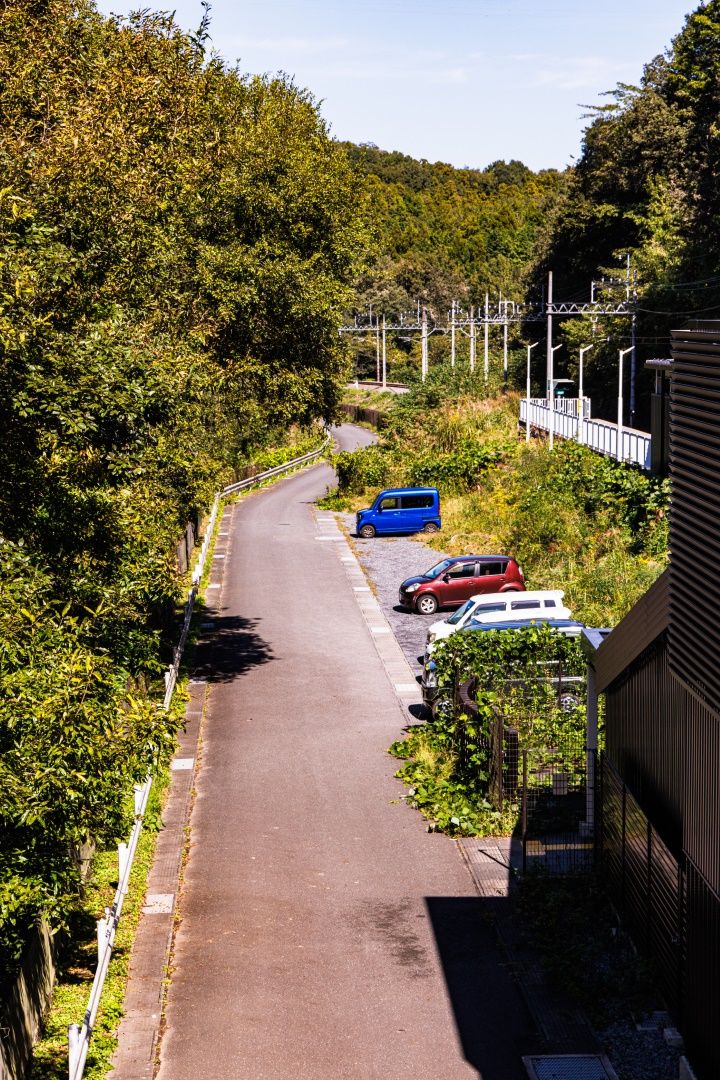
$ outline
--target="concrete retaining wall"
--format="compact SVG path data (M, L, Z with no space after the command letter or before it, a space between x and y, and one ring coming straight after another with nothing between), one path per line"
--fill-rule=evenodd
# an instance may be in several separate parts
M28 1075L32 1058L32 1048L39 1035L42 1021L50 1003L56 975L57 939L51 933L47 923L41 922L26 952L20 971L14 984L3 991L0 1001L0 1080L23 1080Z

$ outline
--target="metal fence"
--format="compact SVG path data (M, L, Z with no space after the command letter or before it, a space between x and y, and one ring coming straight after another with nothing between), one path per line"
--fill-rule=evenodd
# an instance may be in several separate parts
M547 399L531 399L529 401L529 425L543 431L550 431L562 438L575 441L601 454L638 465L648 472L651 468L651 437L649 433L626 427L619 428L616 424L579 415L577 399L565 399L561 411L557 402L554 410L550 409ZM520 402L520 422L528 424L528 399L524 398Z
M518 709L517 723L508 723L508 709L495 708L487 736L487 796L493 807L516 821L515 834L521 840L523 872L539 867L548 873L563 874L590 869L594 863L596 846L595 827L596 780L595 751L588 749L586 724L577 722L578 710L583 708L586 690L584 677L563 674L558 665L552 664L544 677L527 680L537 700L535 715L531 708ZM471 684L458 688L455 708L471 712L474 702ZM546 723L552 709L553 723Z
M70 1024L68 1031L68 1054L69 1080L79 1080L84 1074L89 1046L121 916L137 846L141 833L153 778L149 774L144 783L134 787L134 822L128 841L118 845L118 884L112 905L97 923L97 941L98 957L96 970L82 1024ZM216 494L206 526L202 547L192 575L192 582L184 608L183 621L177 646L173 649L173 660L164 677L165 683L163 709L167 711L171 703L192 618L195 603L206 566L219 510L223 498L305 466L322 455L331 442L328 435L320 448L282 465L229 485Z

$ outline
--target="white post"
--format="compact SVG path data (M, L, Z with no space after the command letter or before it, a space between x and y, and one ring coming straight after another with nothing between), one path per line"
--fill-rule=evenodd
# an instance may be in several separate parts
M576 435L577 441L582 442L580 435L582 429L583 411L584 387L584 371L583 362L585 353L595 347L595 342L588 346L580 348L579 353L579 370L578 393L579 400L578 403L578 423Z
M474 307L470 306L470 371L474 373L475 366L476 346L475 329Z
M451 368L454 369L456 356L456 330L455 323L456 303L453 299L451 310Z
M506 317L503 327L503 380L504 388L507 389L508 379L508 323ZM504 314L507 316L507 307Z
M128 882L124 880L126 875L129 861L129 848L127 843L123 842L118 844L118 858L119 880L119 884L123 884L123 892L127 894L128 886Z
M622 452L623 446L623 413L624 409L623 394L623 364L624 356L634 351L634 345L619 351L618 399L617 438L616 460L623 461L623 456Z
M382 390L386 389L387 362L386 353L386 319L385 314L383 314L382 325Z
M554 445L554 358L554 353L562 347L562 343L550 348L549 357L549 400L550 422L549 448L552 450Z
M380 328L379 318L376 317L376 382L380 381Z
M530 442L530 408L531 386L531 352L540 342L536 342L527 346L527 361L526 384L526 443Z
M77 1024L70 1024L68 1030L68 1037L69 1077L73 1080L76 1076L80 1058L80 1038L81 1026Z
M424 304L422 307L421 328L421 374L423 383L426 379L428 370L428 342L427 319L427 310Z
M486 291L485 297L484 314L484 380L486 384L489 376L489 295Z

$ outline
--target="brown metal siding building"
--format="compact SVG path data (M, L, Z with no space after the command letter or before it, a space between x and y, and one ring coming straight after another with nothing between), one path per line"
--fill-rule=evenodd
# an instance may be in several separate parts
M667 999L685 1036L691 1061L699 1077L715 1080L720 1074L720 683L720 587L716 570L720 564L720 324L700 324L674 333L670 401L670 456L673 491L671 518L671 566L599 648L594 660L597 686L606 698L606 756L603 774L603 851L609 884L623 914L634 930L637 943L653 956Z

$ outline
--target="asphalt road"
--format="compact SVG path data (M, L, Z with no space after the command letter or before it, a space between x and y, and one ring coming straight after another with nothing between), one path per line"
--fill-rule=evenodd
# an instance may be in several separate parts
M386 750L408 722L383 668L333 544L319 542L311 505L333 480L331 467L320 465L246 499L235 508L225 550L224 582L216 628L198 657L199 673L211 682L183 890L160 1058L159 1080L406 1080L453 1080L480 1075L486 1080L522 1080L521 1052L527 1052L528 1023L513 982L502 965L488 914L452 839L426 832L421 817L398 798L403 791ZM346 448L373 438L365 430L343 427L338 439Z

